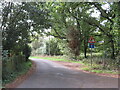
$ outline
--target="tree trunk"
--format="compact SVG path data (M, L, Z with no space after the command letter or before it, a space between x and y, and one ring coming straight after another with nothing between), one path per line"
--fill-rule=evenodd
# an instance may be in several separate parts
M75 60L77 60L77 55L75 53Z
M88 58L87 57L86 53L87 55L87 49L86 40L84 40L84 58Z
M112 59L115 59L115 51L114 42L112 38L111 39L111 47L112 51L111 56Z

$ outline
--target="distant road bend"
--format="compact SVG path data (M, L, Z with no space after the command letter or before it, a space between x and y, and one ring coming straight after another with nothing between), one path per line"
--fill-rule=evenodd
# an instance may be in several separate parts
M72 70L66 67L51 61L47 60L39 59L35 59L31 58L31 60L35 62L37 66L36 69L36 71L21 84L16 88L118 88L118 80L119 79L110 77L98 76L93 74L85 73L81 71Z

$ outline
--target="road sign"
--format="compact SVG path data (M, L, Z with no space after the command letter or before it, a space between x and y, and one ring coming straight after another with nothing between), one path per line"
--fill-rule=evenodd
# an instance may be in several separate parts
M94 48L94 43L96 42L92 36L91 36L88 42L89 44L89 48Z
M103 41L99 41L100 42L97 42L101 44L105 42Z
M94 43L89 43L89 48L94 48Z
M88 44L89 42L89 48L91 48L91 68L92 66L92 48L94 48L94 43L96 42L92 36L89 38Z
M96 42L94 38L91 36L89 39L88 43L95 43Z

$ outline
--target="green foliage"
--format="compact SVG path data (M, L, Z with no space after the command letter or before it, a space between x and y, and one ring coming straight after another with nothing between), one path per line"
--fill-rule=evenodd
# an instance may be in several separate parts
M119 14L117 9L119 9L118 3L114 2L112 5L112 3L104 2L106 3L101 3L93 2L95 3L80 2L82 3L77 2L71 3L67 3L63 2L59 3L55 2L57 3L47 3L48 10L50 10L50 13L49 13L51 17L50 20L52 23L52 30L49 34L54 36L54 37L62 39L68 41L66 37L67 37L67 32L68 34L67 28L72 25L76 25L78 30L78 34L80 34L79 39L81 43L81 45L78 44L79 47L80 45L80 52L84 52L84 57L87 58L86 54L88 51L87 45L89 37L93 35L96 39L97 43L95 44L97 49L96 51L103 51L108 52L108 55L106 56L113 58L114 60L117 55L118 55L119 49L118 42L119 44L119 24L115 22L117 22L119 21L118 14ZM98 10L96 11L100 13L98 17L96 16L92 16L92 14L96 12L95 8ZM106 9L103 8L103 4L104 5L107 4L111 7L109 7ZM104 43L103 44L99 44L98 41L104 41ZM103 48L103 47L107 49L106 50L104 49Z
M11 82L17 77L21 75L26 73L31 66L32 65L31 61L25 62L24 63L25 59L25 56L14 56L6 60L1 61L3 62L2 67L3 67L2 70L3 68L2 73L2 77L3 85Z
M4 58L2 62L3 62L2 65L3 68L4 66L3 70L2 74L4 74L2 76L3 80L8 79L6 78L10 75L8 74L14 73L12 72L22 69L18 67L20 67L20 63L18 62L22 62L21 58L19 59L18 57L20 56L14 56L12 57L5 60ZM22 57L22 59L23 59L23 58Z
M101 70L99 69L104 70L102 69L107 70L118 70L119 64L118 62L120 61L116 59L117 60L114 60L110 58L106 58L98 57L100 58L96 57L94 57L92 58L93 64L93 69L97 69ZM83 59L82 62L86 64L88 64L88 66L91 66L90 61L91 63L91 59L89 58L87 59Z
M70 50L74 55L76 60L77 55L78 56L80 52L80 43L81 43L79 38L80 36L79 32L78 31L75 27L71 26L68 31L68 36L67 34L68 41L68 45L70 49Z
M32 55L34 55L45 54L46 52L46 43L45 45L46 42L43 37L39 36L39 38L35 40L30 44L32 49Z
M3 20L2 24L3 34L3 49L10 50L11 50L16 53L21 52L21 45L23 45L28 44L31 40L31 36L36 36L36 32L40 34L41 35L48 34L46 35L51 35L62 40L67 42L70 47L67 36L69 30L68 29L71 25L76 27L77 32L79 35L79 37L77 41L77 51L75 50L71 51L81 52L84 52L84 57L87 58L86 53L90 51L89 50L87 46L88 40L91 35L95 37L97 42L98 41L102 41L106 42L102 44L97 43L95 44L97 49L96 51L102 51L109 52L107 57L110 57L114 59L118 56L119 50L119 22L119 17L118 19L119 14L117 9L119 9L119 4L114 2L113 4L105 2L106 3L100 3L94 2L96 3L78 2L69 3L67 2L48 2L48 3L24 2L15 4L13 3L5 3L3 6ZM100 16L98 17L92 16L93 12L95 12L95 8L97 9L100 14ZM104 10L103 5L104 5L107 4L110 6L108 9ZM43 29L47 28L45 29L51 28L51 31L47 32ZM107 49L105 51L103 47ZM76 55L78 54L80 53L76 53ZM16 18L18 19L13 19ZM38 43L36 46L37 47Z
M23 49L23 53L25 56L26 60L26 62L31 54L31 47L26 44Z
M43 36L53 36L58 39L53 39L47 42L46 43L46 49L44 48L44 52L45 50L47 55L63 55L61 54L67 55L73 57L73 56L77 56L81 55L77 59L83 60L84 63L89 63L90 61L90 50L87 45L88 45L88 40L90 36L94 37L96 42L95 45L95 49L91 51L95 53L100 53L102 54L93 55L94 61L95 64L99 64L100 66L104 66L105 69L115 69L119 66L120 52L120 3L116 2L109 3L107 2L102 3L96 2L90 3L92 2L48 2L44 3L38 2L23 2L15 3L9 2L6 2L2 3L2 38L3 50L7 51L3 59L4 60L3 65L10 63L9 59L13 58L14 63L18 63L18 61L20 65L16 66L13 64L8 65L8 67L13 67L17 70L19 70L22 66L22 62L26 61L25 57L27 60L30 55L31 51L29 46L28 46L31 41L33 41L32 46L33 54L41 54L42 50L40 47L44 46L41 42L45 40L43 40L39 41L34 39ZM91 15L96 12L100 13L98 17ZM106 3L109 7L107 8L103 8ZM76 29L75 30L68 27L72 26ZM6 69L5 72L8 71L6 72L12 71ZM23 55L23 53L25 55L23 60L22 56ZM103 43L99 43L99 41L104 41ZM48 30L46 29L50 29L50 31ZM83 59L86 58L88 59Z
M59 41L58 40L53 38L54 39L49 40L51 41L46 42L46 54L49 55L53 55L51 56L56 55L62 55L62 51L61 53L59 46L58 47L59 42L58 44Z
M2 8L2 34L3 34L2 38L3 46L3 50L9 50L10 52L10 53L18 55L21 53L26 46L26 44L28 44L32 41L31 38L32 36L36 37L36 32L38 33L43 32L44 27L45 28L47 29L50 25L48 21L47 22L48 11L42 8L41 5L44 5L44 3L38 3L40 4L33 2L27 2L16 3L16 4L12 2L4 2Z
M38 40L40 39L36 40L35 39L32 43L32 49L35 50L43 46L43 43L42 45L43 40L42 39Z

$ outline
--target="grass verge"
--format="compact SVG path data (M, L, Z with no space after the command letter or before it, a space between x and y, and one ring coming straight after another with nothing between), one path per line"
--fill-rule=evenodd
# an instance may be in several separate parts
M67 58L60 56L49 56L45 57L39 56L31 56L30 58L43 59L56 61L62 61L66 62L79 63L84 64L80 61L76 61L70 60Z
M7 83L8 84L12 82L18 77L28 72L28 71L31 67L32 66L32 62L29 60L28 62L24 62L21 67L22 69L18 71L11 73L7 78L7 79L2 81L2 83L3 89Z

